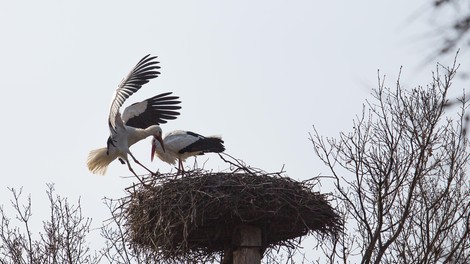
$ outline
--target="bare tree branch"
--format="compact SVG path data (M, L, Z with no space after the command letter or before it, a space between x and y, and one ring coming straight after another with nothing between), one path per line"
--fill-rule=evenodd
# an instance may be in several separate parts
M341 133L338 139L321 137L315 127L310 137L316 154L330 170L334 176L338 206L343 212L344 217L354 229L347 233L330 248L324 248L330 263L335 263L337 259L345 263L355 254L362 256L362 263L440 263L445 260L461 263L466 263L470 260L468 223L469 219L469 183L466 171L469 164L468 141L465 135L467 100L464 95L460 100L461 108L457 120L445 115L448 104L447 95L459 66L455 63L449 67L438 65L431 82L428 86L407 90L402 87L399 78L394 89L386 88L384 78L378 75L378 88L373 92L374 101L367 101L362 114L354 122L353 133Z

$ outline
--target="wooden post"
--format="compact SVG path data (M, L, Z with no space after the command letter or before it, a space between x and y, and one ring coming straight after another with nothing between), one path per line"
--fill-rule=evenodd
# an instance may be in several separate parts
M239 225L236 229L233 235L232 242L237 250L233 251L233 264L260 264L262 256L261 253L261 248L262 240L261 229L257 227L246 225Z

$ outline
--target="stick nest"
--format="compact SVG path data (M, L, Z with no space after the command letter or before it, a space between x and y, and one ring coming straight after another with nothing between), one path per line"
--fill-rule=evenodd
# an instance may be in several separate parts
M139 185L128 189L129 194L119 211L125 222L127 239L133 246L152 251L161 261L180 260L201 260L201 256L209 257L219 256L224 250L233 246L232 237L234 230L240 223L259 227L262 231L263 250L284 246L296 247L297 243L294 239L308 234L333 235L337 233L340 227L340 217L329 205L326 195L311 191L314 185L308 181L302 182L295 181L278 173L267 173L257 170L239 167L235 170L216 173L200 170L186 172L183 177L172 174L161 174L158 180L147 178L147 186Z

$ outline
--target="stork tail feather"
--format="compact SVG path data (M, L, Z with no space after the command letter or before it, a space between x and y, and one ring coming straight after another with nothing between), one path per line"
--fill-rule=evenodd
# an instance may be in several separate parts
M116 157L107 154L107 148L101 148L99 149L91 150L88 156L87 163L88 168L92 173L97 174L104 175L106 172L108 166Z

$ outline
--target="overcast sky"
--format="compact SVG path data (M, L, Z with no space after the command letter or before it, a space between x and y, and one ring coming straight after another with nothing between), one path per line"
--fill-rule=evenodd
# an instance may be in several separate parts
M127 105L170 90L182 100L181 117L162 126L164 133L177 129L191 130L204 135L221 135L225 141L227 153L244 161L248 164L272 172L283 168L290 177L301 180L328 173L327 168L315 157L308 135L314 125L324 136L337 136L340 131L351 131L353 118L360 113L365 99L370 99L371 89L377 86L377 70L386 75L387 86L394 86L400 66L404 66L401 83L408 88L429 83L437 61L422 63L437 45L428 37L432 31L433 13L426 1L148 1L44 1L11 1L0 3L0 87L2 94L1 110L3 123L0 135L3 140L0 203L6 205L11 197L6 187L22 188L25 194L31 193L33 200L33 212L38 231L42 220L47 219L46 183L55 183L57 193L75 202L80 196L85 215L94 218L93 227L99 227L109 214L102 202L103 197L119 198L136 178L121 178L130 175L126 167L115 161L110 166L106 176L93 175L86 169L86 158L91 149L105 147L108 134L107 117L112 94L122 78L146 54L158 55L161 66L161 75L146 85L126 101ZM172 167L159 161L150 163L150 137L131 148L139 160L153 169L168 172ZM215 154L197 158L207 169L220 170L229 168ZM331 192L331 186L326 182L320 191ZM461 59L462 68L468 68L467 61ZM137 173L146 172L134 164ZM459 85L456 90L460 92L464 87Z

